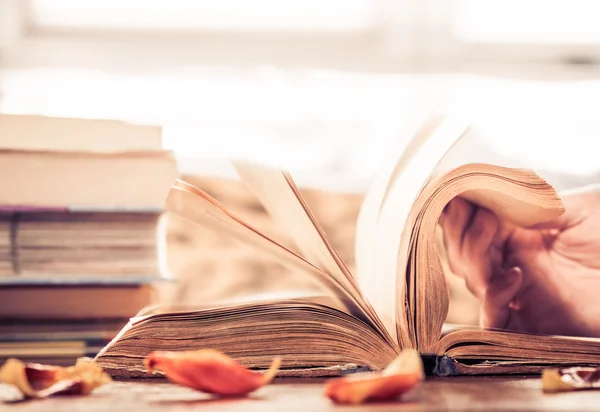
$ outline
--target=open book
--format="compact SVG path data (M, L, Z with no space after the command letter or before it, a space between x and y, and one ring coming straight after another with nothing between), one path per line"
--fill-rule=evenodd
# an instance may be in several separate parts
M274 355L283 357L282 373L299 376L332 375L351 369L382 369L404 348L417 348L422 354L429 372L440 375L504 373L536 373L546 366L564 364L600 364L600 340L552 336L539 336L496 330L444 327L449 305L449 294L436 239L438 219L445 205L459 194L517 225L530 225L555 218L564 212L563 204L552 187L531 171L481 164L467 164L444 171L439 165L442 159L469 128L469 124L456 116L431 115L415 127L407 144L397 149L374 182L364 201L357 224L356 245L357 272L352 274L332 246L287 172L257 165L235 163L239 176L255 194L278 225L288 231L295 247L283 245L240 219L202 190L181 181L175 181L164 207L193 223L224 233L268 253L285 265L319 283L321 294L299 292L292 296L264 297L256 296L246 301L218 302L195 308L149 308L131 320L114 340L98 354L95 360L115 376L146 376L142 360L151 350L188 350L211 347L224 351L250 368L267 368Z

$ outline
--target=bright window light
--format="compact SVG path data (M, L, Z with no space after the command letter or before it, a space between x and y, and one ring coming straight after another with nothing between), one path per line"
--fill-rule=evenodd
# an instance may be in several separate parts
M453 22L453 31L457 37L469 41L488 43L568 44L600 43L600 2L596 0L456 0Z
M33 0L31 4L31 20L34 27L45 28L100 30L122 29L131 30L322 30L340 31L365 29L371 27L373 22L373 0L313 0L291 1L269 0L104 0L97 1L65 0Z
M165 147L172 149L183 163L184 173L222 173L214 164L233 158L252 160L284 167L323 184L338 185L341 180L366 182L380 168L381 160L402 135L402 131L414 120L414 111L420 102L439 99L468 114L478 126L482 143L494 156L490 159L480 157L480 146L467 146L465 154L469 161L496 161L505 157L514 159L520 166L571 174L590 175L599 171L598 156L600 152L600 117L596 114L600 103L600 81L570 82L521 81L470 76L424 75L350 75L338 72L289 72L264 68L256 71L175 71L135 75L66 70L6 70L0 78L2 89L0 113L25 113L59 116L121 119L137 123L162 124Z

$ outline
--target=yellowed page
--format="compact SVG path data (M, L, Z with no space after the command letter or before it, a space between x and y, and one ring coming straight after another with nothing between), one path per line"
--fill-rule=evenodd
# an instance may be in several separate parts
M249 188L259 199L271 217L279 224L284 226L287 232L292 238L306 260L310 262L325 272L330 274L349 291L353 292L357 290L352 276L343 263L339 264L333 256L333 248L327 239L322 229L316 221L308 214L290 186L285 173L279 169L269 167L261 165L235 161L234 165L240 177Z
M418 349L426 353L435 348L448 313L449 301L447 280L442 267L435 233L439 217L446 204L457 196L462 196L477 204L487 208L507 222L525 227L554 219L565 211L561 200L550 185L534 173L528 170L503 168L498 166L473 163L455 168L427 186L420 194L410 215L407 226L418 227L418 233L414 233L409 240L406 232L401 242L412 244L410 254L412 263L410 280L415 291L411 307L416 308L414 316L408 320L414 320Z
M468 129L469 123L459 115L448 115L439 126L406 163L402 171L391 185L379 216L375 237L377 244L373 256L373 264L371 281L372 293L378 298L373 303L378 313L391 317L397 328L398 338L403 348L415 345L406 321L407 317L404 299L406 292L404 288L409 245L400 245L404 230L413 230L405 225L417 196L429 180L429 176L443 157Z
M252 245L266 252L277 259L288 268L305 272L311 275L335 295L345 301L352 301L354 306L359 306L354 298L336 283L325 273L304 259L250 226L228 211L214 199L207 194L193 186L178 180L173 186L165 203L165 211L174 213L194 223L221 233L227 234L247 244Z
M289 174L278 169L260 165L240 162L234 164L241 178L256 195L272 217L278 224L285 228L300 250L305 259L326 273L349 294L353 297L378 328L381 333L386 335L391 344L395 344L392 334L385 330L378 316L359 289L356 281L327 238L323 230L311 212Z
M385 274L376 274L373 270L374 266L375 252L379 246L377 239L377 228L379 216L385 200L398 176L402 174L411 157L416 153L442 121L443 117L438 114L426 112L418 117L413 126L409 128L405 138L399 142L392 155L388 158L375 178L369 190L361 207L357 221L357 226L355 243L356 273L360 288L370 302L377 302L380 298L379 291L373 279L377 275L385 276ZM392 335L396 335L396 323L394 313L378 313ZM378 305L374 303L375 309L379 310Z

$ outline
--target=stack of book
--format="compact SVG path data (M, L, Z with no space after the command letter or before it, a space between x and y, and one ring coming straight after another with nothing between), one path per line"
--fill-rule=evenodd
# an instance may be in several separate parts
M22 115L0 115L0 363L9 357L18 357L23 360L68 365L81 356L93 356L143 307L153 304L156 296L155 285L166 277L161 265L164 236L161 230L162 205L173 182L178 176L174 154L163 149L161 127L135 125L109 120L72 119Z

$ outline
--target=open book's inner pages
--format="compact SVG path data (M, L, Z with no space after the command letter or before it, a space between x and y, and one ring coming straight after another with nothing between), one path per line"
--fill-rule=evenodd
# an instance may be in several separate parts
M468 164L452 170L427 186L419 196L407 223L412 229L410 236L409 276L415 288L414 315L417 333L417 341L419 350L426 352L434 350L440 337L442 327L448 312L447 283L441 264L436 235L436 228L440 214L445 206L450 200L459 195L490 210L505 221L518 226L528 226L556 218L564 212L564 206L553 188L532 171L506 168L483 164Z
M388 306L389 312L385 312L385 306L380 304L380 296L378 287L381 283L378 278L387 274L374 272L375 254L379 245L377 241L378 220L385 200L393 184L402 172L412 156L417 152L440 124L443 119L442 115L434 116L428 113L425 116L420 116L414 126L408 129L407 135L392 149L393 155L386 159L372 183L361 206L356 225L355 249L356 273L361 290L374 306L390 333L398 339L396 328L396 315L395 310ZM413 202L408 196L403 199L408 203ZM388 272L387 276L392 276Z
M290 175L280 170L261 165L240 162L236 162L235 166L241 178L262 203L269 214L280 227L284 228L294 241L305 259L327 274L352 297L370 319L375 327L392 346L397 346L395 339L395 334L390 334L385 328L378 315L370 304L365 298L354 277L328 240L324 231L313 215Z
M400 171L389 184L383 203L380 209L373 241L375 245L371 254L372 266L369 271L371 300L379 313L394 314L396 332L402 347L417 347L418 343L415 328L413 311L414 305L414 285L407 284L407 268L409 260L410 235L413 227L407 224L409 215L420 192L427 182L433 170L452 146L463 136L470 124L459 115L450 115L432 119L419 138L423 142L412 146L412 155L405 159ZM438 298L448 300L448 296L439 296Z
M398 351L397 345L387 333L377 316L356 289L348 289L347 284L340 282L340 279L324 271L257 230L234 215L226 209L214 199L199 189L184 182L178 181L174 184L165 204L165 210L174 213L191 222L230 236L267 253L266 257L276 258L284 265L290 269L299 273L304 273L322 286L321 290L326 291L342 305L347 313L371 326L374 331L380 334L388 346Z
M246 223L226 209L214 199L199 189L182 181L176 181L167 198L164 207L167 212L174 213L192 223L228 236L245 243L265 252L266 256L276 259L288 268L304 273L322 286L322 290L326 290L339 299L349 303L348 312L362 317L362 311L353 298L328 275L304 259Z
M355 256L356 273L361 289L368 296L375 300L371 288L370 270L373 265L373 253L375 249L375 237L379 215L384 202L392 183L402 171L407 162L426 140L442 120L443 116L433 116L428 112L416 116L415 120L397 140L390 149L391 155L383 159L383 163L374 177L362 203L356 223Z
M565 365L600 365L600 339L590 338L580 338L519 333L499 330L486 330L473 327L455 327L450 331L446 333L437 344L434 352L438 355L447 355L459 364L459 372L466 373L490 373L494 371L501 373L539 373L543 367Z
M159 350L178 351L209 347L225 352L247 367L254 368L267 368L276 352L282 359L282 369L301 369L330 367L351 364L372 369L384 368L398 353L369 325L344 311L335 308L336 302L327 302L327 296L316 299L289 299L254 302L229 306L154 314L133 318L117 337L99 353L95 360L114 376L141 377L149 376L143 364L144 358L150 351Z

